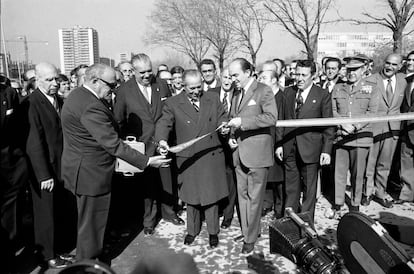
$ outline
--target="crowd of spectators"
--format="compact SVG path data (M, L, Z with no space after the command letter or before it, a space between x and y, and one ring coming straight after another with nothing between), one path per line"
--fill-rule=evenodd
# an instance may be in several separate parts
M347 123L345 118L380 117L414 111L413 81L414 77L414 51L405 57L394 53L386 56L378 71L373 71L373 61L365 55L350 56L343 59L326 56L320 65L312 60L296 60L288 64L280 58L266 61L257 69L244 58L236 58L219 72L213 60L204 58L196 69L160 64L155 72L150 58L145 54L137 54L128 62L121 62L115 69L102 64L81 65L72 70L69 75L60 74L54 64L40 63L22 75L22 82L0 75L1 115L1 135L0 199L2 256L8 261L12 272L20 217L16 209L20 193L30 193L33 215L34 239L40 266L60 269L82 259L102 259L103 244L110 206L112 185L119 184L120 176L114 177L116 158L122 159L142 170L131 178L139 184L144 206L142 222L144 236L154 237L159 217L187 230L183 243L191 246L200 232L202 222L206 221L210 248L218 247L220 240L219 231L230 227L236 210L240 221L241 253L253 252L255 243L261 232L260 218L273 211L273 218L283 218L285 208L290 207L296 212L309 212L313 220L319 184L323 194L333 206L324 213L327 218L339 219L345 210L354 211L375 202L386 208L414 201L414 137L411 120ZM69 219L77 228L76 257L61 247L60 239ZM337 124L314 127L306 125L306 119L338 118ZM129 135L145 145L140 153L123 142ZM302 127L279 127L277 120L304 120ZM172 153L172 148L201 136L201 140ZM349 204L345 206L345 191L348 183L351 187ZM186 222L179 214L186 209ZM72 218L61 218L69 214L76 215Z

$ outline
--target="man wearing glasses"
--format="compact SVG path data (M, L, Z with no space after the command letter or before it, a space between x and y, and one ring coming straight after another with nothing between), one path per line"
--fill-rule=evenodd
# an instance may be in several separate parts
M218 235L219 227L218 202L228 195L225 166L224 152L216 129L225 121L227 116L217 94L212 92L202 93L202 81L200 72L196 70L186 70L183 76L185 91L176 96L170 98L165 101L162 116L156 126L155 138L159 143L159 149L161 154L168 152L169 148L167 141L171 131L175 130L178 145L208 133L211 134L185 149L176 153L176 160L178 173L179 196L187 205L187 234L184 240L184 245L191 245L200 232L201 226L201 215L204 211L209 237L209 246L214 249L219 243Z
M103 239L108 217L109 208L111 197L111 186L116 156L143 170L148 166L159 167L169 163L163 156L149 157L138 152L122 142L117 132L118 126L111 112L101 100L117 86L115 71L108 66L101 64L96 64L87 68L85 74L85 82L83 86L76 89L66 100L61 114L64 139L64 144L62 158L62 178L65 183L65 187L71 191L76 197L78 212L77 252L76 256L77 260L95 258L100 257L103 247Z
M153 155L156 151L156 146L154 143L155 125L161 116L163 100L172 95L165 81L156 81L152 71L152 63L150 59L146 54L141 53L132 57L131 63L134 69L135 76L121 86L117 91L116 103L114 107L114 115L120 127L122 137L133 136L140 142L145 143L145 151L147 155ZM164 189L171 189L172 180L170 168L164 168L159 170L153 169L149 169L135 177L139 182L139 187L144 199L144 214L143 223L145 235L153 235L156 222L157 207L156 200L162 200L161 208L162 212L162 216L165 220L177 225L183 225L184 221L178 217L174 211L172 202L167 202L173 200Z

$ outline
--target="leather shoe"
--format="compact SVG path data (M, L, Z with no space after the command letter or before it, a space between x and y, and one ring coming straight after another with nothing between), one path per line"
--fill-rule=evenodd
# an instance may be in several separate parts
M71 264L69 261L64 260L59 257L56 257L56 258L48 260L47 262L47 266L52 269L61 269L66 267Z
M272 210L272 208L263 208L261 215L263 217L267 215L267 213L271 212Z
M222 222L220 227L223 229L226 229L230 227L231 225L232 220L231 219L229 220L224 219Z
M374 196L372 200L376 202L386 208L391 208L393 206L393 202L385 199L383 198L379 198L375 196Z
M183 225L185 224L184 220L179 217L177 215L173 217L168 219L165 219L165 221L169 222L175 225Z
M247 254L253 251L254 249L254 243L248 243L244 242L242 247L242 251L240 251L244 254Z
M184 243L185 245L189 245L193 243L195 239L196 236L195 236L188 234L185 236Z
M59 258L63 260L67 261L71 263L75 263L76 261L76 257L75 255L64 253L66 254L62 254L58 255Z
M217 247L219 242L218 235L216 234L210 234L209 237L209 244L211 248L213 248Z
M372 199L372 196L367 196L363 195L362 197L361 204L363 206L369 206L370 203Z
M151 227L145 227L144 230L144 235L152 235L154 233L154 229Z

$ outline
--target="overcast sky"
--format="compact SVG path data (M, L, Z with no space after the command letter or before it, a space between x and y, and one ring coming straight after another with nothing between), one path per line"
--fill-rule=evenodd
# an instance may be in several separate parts
M2 4L2 19L4 32L6 40L14 40L19 36L26 35L29 41L48 41L47 45L43 43L29 43L29 59L36 63L42 61L49 61L59 66L58 28L70 28L76 25L95 28L98 32L99 38L100 56L117 59L118 53L124 51L145 52L154 60L161 60L167 54L166 50L158 47L146 47L142 39L149 23L148 19L156 0L0 0ZM271 58L292 56L304 48L288 34L279 27L273 25L266 30L264 43L258 57L259 62ZM371 12L378 12L385 8L380 4L386 0L341 0L336 3L336 8L345 18L358 18L364 9ZM377 27L364 27L352 25L348 23L342 23L324 28L325 31L382 31L385 30ZM24 60L24 52L23 43L6 43L7 49L12 55L12 59ZM336 18L336 11L334 9L327 17Z

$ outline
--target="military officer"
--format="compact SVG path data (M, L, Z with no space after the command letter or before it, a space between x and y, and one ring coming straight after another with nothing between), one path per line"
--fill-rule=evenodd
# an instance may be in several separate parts
M338 216L338 211L345 202L345 189L347 181L347 172L350 171L350 180L352 188L351 195L351 203L349 207L350 211L359 211L359 206L361 202L363 182L369 148L372 144L372 131L369 123L360 123L350 124L346 123L338 126L336 142L335 147L336 151L335 164L335 204L329 217L334 218ZM333 117L363 117L375 115L377 111L379 102L378 92L376 82L363 79L365 61L357 57L352 57L348 59L346 66L348 83L336 84L332 92Z

